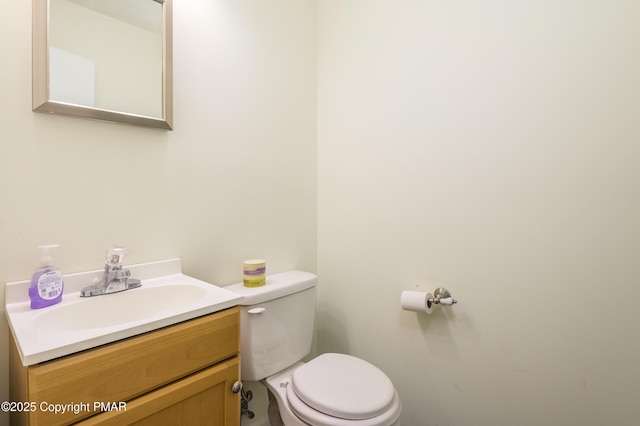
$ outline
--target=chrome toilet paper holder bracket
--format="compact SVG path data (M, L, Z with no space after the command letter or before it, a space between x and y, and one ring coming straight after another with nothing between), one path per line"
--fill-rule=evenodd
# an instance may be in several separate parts
M433 294L422 291L415 291L407 290L402 292L400 299L402 309L408 311L431 314L433 309L434 305L451 306L457 303L457 300L452 297L450 292L444 288L439 287L435 290Z
M428 302L434 304L438 304L450 306L458 302L453 298L448 290L444 288L440 287L435 290L433 294L433 297L428 299Z

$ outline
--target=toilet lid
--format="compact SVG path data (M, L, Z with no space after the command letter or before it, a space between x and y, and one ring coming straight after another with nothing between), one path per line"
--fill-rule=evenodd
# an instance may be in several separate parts
M296 395L305 403L316 410L335 417L351 420L369 419L385 412L393 402L394 396L394 387L390 379L380 369L361 359L351 356L342 354L328 353L319 356L295 370L292 376L291 385Z

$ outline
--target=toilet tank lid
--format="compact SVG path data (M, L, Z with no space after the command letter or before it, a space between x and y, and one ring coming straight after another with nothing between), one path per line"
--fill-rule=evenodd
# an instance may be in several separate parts
M303 271L294 270L268 275L266 277L266 285L259 287L245 287L242 282L225 287L225 289L232 291L243 296L243 299L238 304L242 306L248 306L257 304L272 300L288 295L302 291L315 286L318 280L315 274Z

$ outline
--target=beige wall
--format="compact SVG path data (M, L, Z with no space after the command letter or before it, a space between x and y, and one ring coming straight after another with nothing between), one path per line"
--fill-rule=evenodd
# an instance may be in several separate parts
M631 425L640 419L639 397L640 253L640 48L640 3L624 1L484 1L480 2L324 0L318 2L318 135L319 203L318 218L319 317L318 350L343 351L368 359L385 370L397 386L404 407L402 425ZM400 310L399 296L404 289L434 290L440 284L450 289L460 304L427 317Z
M101 268L106 248L118 242L129 248L129 264L181 256L186 273L222 285L239 281L243 258L266 257L270 272L298 268L316 271L316 159L315 2L298 0L232 1L191 0L174 2L174 126L172 132L33 113L31 109L31 1L13 0L0 17L0 50L3 56L0 78L0 304L4 307L4 283L29 277L39 258L36 245L52 242L63 244L53 255L63 273ZM0 401L9 399L6 344L0 346ZM0 343L9 339L4 312L0 321Z

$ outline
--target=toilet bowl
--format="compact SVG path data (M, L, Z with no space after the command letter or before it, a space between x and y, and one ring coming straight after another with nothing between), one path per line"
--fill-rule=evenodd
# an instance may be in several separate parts
M272 426L278 424L277 414L282 420L282 424L289 426L307 425L320 426L397 426L401 408L399 397L391 382L381 370L361 359L342 354L326 353L306 363L299 362L292 367L271 376L263 381L268 390L272 393L278 403L278 409L270 409L270 419Z
M242 295L240 329L241 351L241 380L246 381L260 381L267 387L270 397L269 417L272 426L284 425L289 426L307 425L316 426L398 426L401 406L397 391L385 373L365 360L345 354L325 353L305 363L300 361L310 352L314 324L317 277L313 274L301 271L290 271L266 276L266 286L256 288L246 287L240 282L226 288Z

